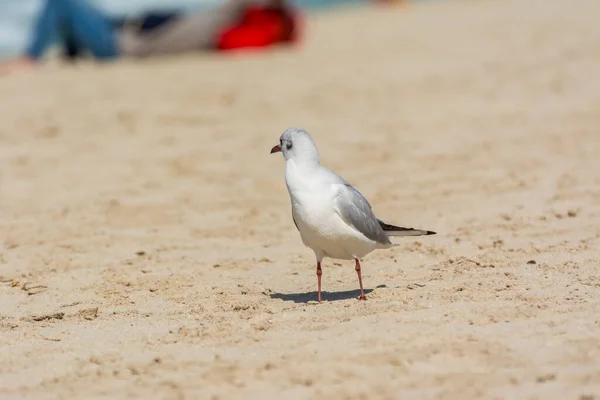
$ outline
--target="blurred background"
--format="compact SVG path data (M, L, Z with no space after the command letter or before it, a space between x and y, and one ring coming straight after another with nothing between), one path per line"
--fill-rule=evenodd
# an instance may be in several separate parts
M333 399L600 399L600 342L598 338L600 299L600 50L600 0L446 0L442 1L294 0L290 4L299 8L299 40L289 39L289 14L278 0L229 20L220 14L222 0L0 0L0 52L10 60L32 51L43 67L0 62L0 399L92 398ZM367 256L363 272L369 301L359 305L354 263L325 260L323 271L326 304L316 305L315 255L303 246L292 218L284 176L284 159L268 153L286 127L305 127L314 138L324 165L339 173L369 199L377 216L399 225L434 230L438 236L398 240L399 247ZM188 10L191 19L159 38L142 33L127 43L124 60L106 65L93 60L68 67L43 57L59 48L48 39L69 25L80 45L100 58L115 57L114 33L123 17L158 23L168 13ZM196 50L243 48L262 45L266 52L233 55ZM193 54L148 59L186 48ZM110 16L115 25L102 23L94 15ZM82 12L93 2L98 12Z
M40 12L45 0L0 0L0 60L16 56L23 52L31 35L36 16ZM85 0L95 5L104 12L115 18L127 17L132 18L150 11L165 11L188 12L200 11L223 4L224 0L89 0ZM295 0L291 4L303 9L322 9L351 4L365 3L369 0Z

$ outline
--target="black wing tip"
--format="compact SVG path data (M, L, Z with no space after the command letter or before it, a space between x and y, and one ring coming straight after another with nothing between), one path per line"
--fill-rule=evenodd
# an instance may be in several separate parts
M385 232L395 232L418 231L422 231L426 232L422 235L433 235L437 234L437 232L426 230L412 228L400 227L389 224L386 223L380 220L379 221L380 225Z

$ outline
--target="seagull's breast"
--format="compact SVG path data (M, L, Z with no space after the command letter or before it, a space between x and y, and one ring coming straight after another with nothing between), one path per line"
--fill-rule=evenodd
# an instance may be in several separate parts
M331 181L326 174L321 174L318 169L305 170L289 159L286 167L286 182L290 196L293 216L301 236L303 243L317 253L333 258L344 259L351 259L355 257L361 257L375 248L375 243L367 239L344 221L336 212L334 206L334 200L340 188L340 183Z
M320 232L328 231L332 227L331 223L334 216L337 216L334 209L334 199L336 192L335 185L320 178L317 170L302 171L293 161L288 161L288 165L286 168L286 182L290 196L294 217L297 223L307 229Z

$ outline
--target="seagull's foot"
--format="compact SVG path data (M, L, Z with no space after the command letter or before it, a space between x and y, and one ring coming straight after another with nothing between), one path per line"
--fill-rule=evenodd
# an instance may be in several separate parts
M363 285L362 280L361 273L361 269L360 262L358 258L355 258L355 262L356 262L355 266L355 270L356 270L359 282L360 291L360 295L358 298L359 301L366 301L367 299L364 293Z

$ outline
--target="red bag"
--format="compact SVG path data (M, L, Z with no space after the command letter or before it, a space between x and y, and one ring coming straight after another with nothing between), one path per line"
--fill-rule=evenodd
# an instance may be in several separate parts
M249 8L245 11L240 23L224 30L219 36L217 40L217 48L220 50L229 50L245 48L256 48L267 47L279 43L296 41L298 37L297 30L297 15L293 15L286 11L278 10L271 10L263 7L255 6Z

